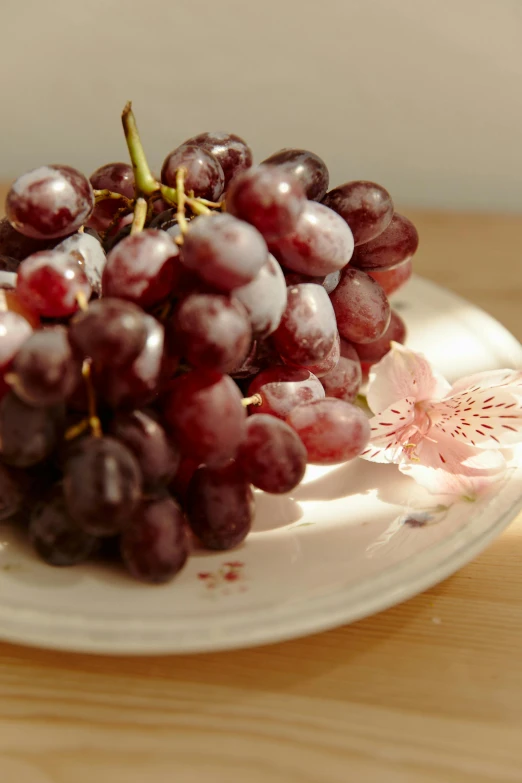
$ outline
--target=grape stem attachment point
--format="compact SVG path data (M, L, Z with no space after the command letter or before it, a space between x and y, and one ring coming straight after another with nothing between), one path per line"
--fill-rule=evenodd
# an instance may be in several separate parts
M133 201L122 194L112 191L108 189L94 189L95 204L96 204L102 201L114 199L123 201L127 207L132 208L133 204Z
M244 407L247 407L251 405L261 405L263 401L261 395L257 393L249 397L242 398L241 402Z

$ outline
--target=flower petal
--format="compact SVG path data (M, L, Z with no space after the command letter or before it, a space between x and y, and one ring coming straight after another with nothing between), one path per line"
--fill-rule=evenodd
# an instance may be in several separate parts
M425 357L397 343L392 343L392 349L371 369L367 397L367 401L372 412L377 413L393 405L396 401L411 397L416 401L435 399L440 399L448 395L451 390L450 384L438 373L433 369Z
M501 386L511 386L519 388L522 394L522 371L516 370L500 369L502 370L486 371L469 376L460 379L453 385L451 395L467 391L473 389L495 388Z
M506 448L516 443L522 442L522 385L503 385L482 387L477 384L444 400L428 406L427 412L432 422L430 434L435 440L445 437L484 449L493 449Z
M412 460L401 462L399 469L402 473L409 476L433 494L455 494L473 497L501 478L507 465L500 451L484 451L460 442L455 442L448 438L436 443L425 438L419 445Z
M398 463L402 457L404 446L408 441L408 436L415 419L415 401L412 396L398 401L382 412L370 419L371 438L367 447L360 456L369 461L391 463Z

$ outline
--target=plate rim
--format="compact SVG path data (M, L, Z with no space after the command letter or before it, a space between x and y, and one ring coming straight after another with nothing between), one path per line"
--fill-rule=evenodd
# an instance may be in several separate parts
M86 621L85 616L3 604L0 597L0 637L2 641L49 649L73 652L131 656L142 655L189 654L242 649L299 638L351 623L389 608L425 591L447 578L476 557L504 530L522 509L522 497L518 497L506 510L502 492L480 508L478 519L472 514L467 523L439 542L397 564L354 584L342 585L325 594L302 600L286 602L276 607L264 608L253 613L243 609L228 617L220 616L220 629L210 628L204 633L168 626L167 632L159 633L155 623L165 628L165 619L150 622L125 618L120 629L112 617ZM477 314L501 337L503 350L514 355L513 366L522 365L522 345L503 325L479 307L440 285L415 275L414 279L418 285L434 289L467 308L470 315ZM494 509L496 503L504 507L497 513ZM426 570L425 563L428 559L431 565ZM383 581L387 590L378 587Z

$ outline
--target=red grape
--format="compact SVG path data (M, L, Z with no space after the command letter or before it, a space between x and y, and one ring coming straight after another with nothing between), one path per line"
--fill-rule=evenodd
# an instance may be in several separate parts
M244 286L234 289L233 294L245 307L248 313L253 332L258 337L266 337L277 329L287 304L287 287L284 275L279 264L270 254L267 261L252 281Z
M241 395L237 386L229 376L206 370L193 370L175 380L163 402L163 411L166 422L172 427L176 442L184 455L211 464L221 463L234 455L243 436L246 412L241 402Z
M260 166L244 171L236 176L227 191L226 206L228 212L256 227L267 240L275 240L295 230L297 223L306 203L304 190L300 182L283 168L272 166Z
M55 449L63 430L64 420L64 411L62 406L47 408L30 406L18 398L14 392L10 392L4 396L0 406L0 453L4 462L15 467L24 468L35 465L50 456Z
M32 334L32 329L27 320L17 313L8 310L6 311L0 311L0 375L3 376L17 353L21 347Z
M105 436L100 438L86 437L81 439L70 448L64 467L64 493L68 511L76 523L86 532L96 536L108 536L116 534L129 525L141 495L142 479L138 464L132 453L122 444L110 437Z
M42 316L57 318L70 315L78 309L78 296L82 295L87 301L91 295L91 288L81 263L84 258L76 251L61 251L56 248L52 250L38 252L24 260L19 267L16 291L22 303Z
M135 189L134 171L130 163L117 163L104 164L91 175L90 180L92 187L97 190L106 190L123 195L129 199L134 199ZM114 199L99 200L96 204L87 224L98 231L103 232L107 230L114 219L116 213L124 204L124 200Z
M10 469L6 466L0 464L0 522L15 518L24 507L24 503L26 499L25 482L26 476L25 472L18 476L18 470Z
M135 410L128 413L119 411L110 423L110 434L124 444L134 455L139 465L143 478L145 489L152 490L168 484L176 473L180 460L179 454L173 443L169 440L163 428L152 416L141 410Z
M261 371L250 384L247 395L261 394L262 404L251 408L256 412L270 414L279 418L284 419L295 406L324 398L325 394L324 390L319 379L306 369L301 369L282 366L274 366Z
M76 231L88 218L94 206L94 195L89 181L79 172L69 166L51 165L38 168L20 176L12 185L6 200L6 214L12 226L18 231L30 237L45 239L63 237Z
M211 216L201 216L191 222L189 230L186 234L181 257L185 266L199 275L203 280L222 291L228 292L237 287L245 285L254 279L268 259L268 248L262 236L254 227L227 214L216 214Z
M309 200L320 201L327 192L329 181L329 172L323 160L315 153L300 149L282 149L265 160L263 164L282 166L300 181Z
M361 246L357 247L352 260L353 265L366 271L391 267L411 258L417 250L419 241L418 234L412 222L405 217L395 213L388 227L374 239Z
M64 401L74 389L81 375L81 365L74 355L68 339L67 330L60 325L47 329L36 331L24 342L14 359L6 379L20 398L31 406L47 406Z
M314 283L323 287L329 295L337 286L340 280L342 270L338 270L327 275L313 276L297 272L285 270L284 274L287 286L289 287L303 283Z
M384 334L377 340L373 342L365 344L358 344L354 343L353 346L358 355L361 362L373 364L379 361L390 351L392 341L400 343L404 343L406 338L406 327L404 322L396 312L392 311L389 325Z
M55 491L54 497L45 503L38 504L34 507L29 526L29 535L31 542L39 556L47 563L54 566L72 566L86 561L94 552L99 544L95 537L79 528L70 517L63 496L60 492Z
M315 284L304 283L289 288L287 306L278 328L273 336L274 345L285 361L300 366L314 365L323 361L333 348L337 333L336 319L332 305L324 288Z
M161 179L163 183L171 187L176 187L176 173L180 168L184 168L186 172L185 179L185 191L194 191L194 196L216 201L221 197L224 189L224 173L220 163L215 156L201 147L187 143L172 151L165 159L161 171Z
M246 310L242 304L223 295L194 293L183 300L177 310L174 323L175 333L178 339L179 350L192 366L210 369L222 372L228 372L236 367L238 362L244 359L251 345L252 333Z
M337 213L320 203L308 201L293 232L269 243L270 250L284 267L311 276L323 276L339 270L346 266L352 257L354 246L352 234L347 224Z
M205 547L217 550L227 550L239 545L250 531L254 513L254 502L252 489L234 462L230 462L220 468L203 466L196 470L189 485L187 500L187 514L190 527Z
M380 284L387 296L389 296L398 290L411 278L413 267L411 259L408 259L393 267L377 270L369 270L368 274Z
M295 430L303 442L307 451L308 462L315 464L330 465L347 461L354 458L362 452L370 437L370 427L367 417L361 409L341 399L327 398L294 408L288 416L287 421Z
M106 263L106 254L99 240L86 232L75 234L69 237L56 246L56 251L62 251L66 253L74 251L81 255L80 263L90 284L92 289L98 296L101 295L101 286L103 270Z
M1 284L7 283L7 287L11 287L14 288L16 284L16 275L20 262L13 258L4 255L0 255L0 270L2 273ZM9 277L3 276L5 275L9 275Z
M112 368L105 367L100 379L102 398L112 407L140 407L148 403L158 394L164 371L164 342L164 328L156 319L146 314L144 318L147 334L144 348L132 363Z
M247 419L245 436L238 450L237 463L248 481L263 491L277 494L289 492L299 484L305 473L307 458L306 449L294 430L279 418L264 414L254 414Z
M35 313L33 309L22 302L16 290L2 287L0 290L0 312L13 312L23 317L31 326L34 329L40 328L41 324L39 315Z
M306 369L313 373L316 377L321 378L333 370L338 364L340 356L340 339L338 333L337 334L334 344L328 355L322 361L312 365L307 365Z
M117 366L134 361L144 348L148 336L146 316L143 311L131 302L108 297L91 303L87 310L76 315L70 325L69 338L77 350L85 357L91 357L93 361Z
M166 299L172 291L175 278L175 260L179 254L178 247L169 235L156 229L147 229L139 233L127 237L111 250L107 258L102 281L103 295L129 300L145 308L150 307Z
M342 399L348 402L353 402L356 398L362 382L362 375L360 362L357 353L352 345L341 339L341 354L338 364L328 373L322 376L321 381L327 396Z
M123 562L130 573L139 580L149 583L158 584L170 581L184 566L189 555L187 529L184 514L178 505L169 496L143 502L133 517L131 524L125 529L121 537L121 551Z
M338 328L341 336L350 341L361 343L367 343L372 342L381 337L389 325L391 314L390 305L381 287L368 274L356 269L348 268L343 273L339 284L330 297L336 315Z
M213 155L219 161L224 173L224 187L226 188L235 175L246 169L251 168L253 159L252 151L243 139L236 135L223 132L206 132L192 138L187 141L184 145L195 145L205 150Z
M382 187L376 183L365 181L353 181L337 187L328 193L323 200L323 203L339 214L350 226L356 246L374 239L386 229L392 219L394 208L390 194Z

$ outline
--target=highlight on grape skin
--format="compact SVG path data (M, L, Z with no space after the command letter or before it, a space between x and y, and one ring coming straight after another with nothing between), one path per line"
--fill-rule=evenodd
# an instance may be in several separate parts
M255 527L254 491L291 495L304 477L307 464L334 465L357 458L369 440L368 419L357 403L364 372L388 352L391 342L405 339L405 326L386 298L409 280L418 238L411 221L394 212L392 197L384 187L364 180L333 186L324 157L300 148L279 149L257 166L247 141L229 131L206 131L185 140L174 138L158 180L151 170L130 104L121 115L130 161L104 161L88 178L72 167L50 164L21 175L10 188L0 229L0 517L25 530L36 554L48 565L64 568L87 562L110 540L123 568L138 581L159 585L179 576L194 547L216 552L249 545L248 533Z

